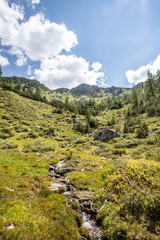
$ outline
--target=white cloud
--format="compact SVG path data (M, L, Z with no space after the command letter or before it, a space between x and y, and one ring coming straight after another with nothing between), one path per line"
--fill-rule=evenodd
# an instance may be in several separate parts
M94 62L91 67L95 70L93 71L98 71L102 68L102 64L98 62Z
M17 57L16 65L18 66L22 66L26 64L27 64L27 59L28 59L24 54L22 50L16 48L12 48L7 52L12 55L16 55Z
M64 24L59 25L55 23L50 22L49 20L45 20L43 14L37 14L37 15L30 17L30 19L26 22L25 22L20 25L21 31L18 35L20 34L22 41L21 48L30 59L34 61L42 60L46 58L52 57L60 53L64 48L68 53L71 49L73 47L78 43L76 35L71 31L68 31Z
M96 84L97 79L100 79L104 77L104 73L98 71L102 66L99 62L92 64L91 68L90 70L89 64L86 60L81 57L79 57L79 58L74 55L68 55L70 56L62 55L57 55L57 56L51 59L45 59L41 64L40 69L36 69L35 72L35 76L40 82L45 84L47 86L52 89L63 87L69 88L74 87L82 83L92 84L90 85Z
M17 60L16 63L17 66L22 66L26 64L27 62L27 57L23 56L25 55L20 55Z
M30 64L27 69L27 75L31 75L30 76L32 75L32 70Z
M52 57L62 52L62 50L66 50L68 53L71 49L71 48L78 44L77 37L72 31L68 31L64 24L57 24L45 19L43 14L36 14L35 16L31 16L27 21L22 21L24 17L24 14L21 8L14 4L12 4L10 8L6 0L1 0L0 19L0 34L1 44L5 46L9 46L22 52L29 58L34 61L41 60L45 58Z
M155 74L156 73L159 68L160 70L160 54L154 61L144 66L142 66L136 70L128 70L125 75L126 75L127 78L129 83L132 84L137 84L141 82L145 82L147 78L147 72L149 71L153 74Z
M45 84L52 89L60 87L66 87L70 88L76 86L81 83L96 84L97 80L103 82L104 74L101 70L102 66L99 62L94 62L91 66L86 60L81 57L77 57L74 55L60 55L64 49L68 53L72 48L78 44L77 35L73 32L68 30L64 24L57 24L46 19L43 14L38 14L31 16L28 20L24 20L24 9L14 4L8 5L7 0L1 0L0 17L0 35L1 45L9 47L11 49L7 53L17 56L17 61L14 63L18 66L22 66L26 64L31 64L31 61L40 62L40 68L34 70L29 67L27 73L31 76L34 72L34 77L41 82ZM38 4L38 1L34 0L29 3Z
M3 66L1 67L9 65L10 64L7 58L6 58L1 55L0 56L0 66Z
M40 0L32 0L31 3L32 4L39 4L40 2Z

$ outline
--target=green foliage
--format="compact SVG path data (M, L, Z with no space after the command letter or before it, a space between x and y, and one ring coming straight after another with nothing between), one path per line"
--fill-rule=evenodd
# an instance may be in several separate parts
M35 94L34 95L34 99L38 101L42 101L43 97L43 95L42 91L40 87L39 86L36 90Z
M66 155L66 160L70 160L72 157L72 151L68 151L70 152Z
M154 97L154 93L153 80L153 76L148 70L148 75L147 73L148 77L145 85L145 95L146 101L152 101Z
M149 129L147 124L145 123L141 123L140 125L136 130L136 136L139 138L144 138L148 137L149 133Z
M128 118L124 121L123 130L124 133L133 133L135 130L138 124L140 123L140 119L138 118L128 117L130 118Z
M108 122L108 125L112 126L113 125L116 123L116 116L114 111L112 114L111 120Z
M136 88L132 88L132 107L134 110L137 109L139 104L138 103L138 98Z
M84 125L81 121L78 121L76 125L75 124L74 128L77 132L84 133L89 133L90 131L90 126L88 122L87 121Z
M155 109L152 117L148 117L148 104L144 97L145 89L140 86L136 87L138 102L137 113L132 112L130 90L126 93L117 88L108 88L109 96L103 90L95 99L87 96L74 98L65 91L60 101L56 96L44 94L49 100L54 99L50 105L42 102L23 97L13 92L0 89L0 138L0 163L1 167L0 186L0 239L36 239L79 240L81 235L89 238L86 231L82 228L79 215L80 207L77 199L89 198L93 204L92 208L98 211L97 220L103 230L103 239L128 239L132 240L149 239L155 240L159 238L159 217L160 212L159 191L160 187L159 182L160 169L159 160L159 133L158 98L158 75L153 82ZM65 168L74 168L74 171L65 174L71 184L76 187L75 197L66 198L61 194L52 192L48 188L51 184L52 179L49 175L49 166L64 159ZM93 130L92 120L93 118L100 128L106 126L112 117L111 112L107 109L114 109L116 120L114 124L114 129L120 132L121 137L104 142L94 141L92 136L85 134ZM149 127L150 138L144 139L136 138L135 130L141 129L143 133L145 128L142 123ZM28 94L30 89L34 92L35 88L27 88L21 81L22 87L21 95ZM67 95L70 99L66 110L65 101ZM121 134L125 122L126 126L125 135ZM8 230L10 224L14 224L14 229ZM139 110L143 99L143 110ZM14 90L17 84L13 78ZM75 117L78 124L72 122ZM80 115L73 112L75 108ZM84 117L90 112L90 117ZM58 110L63 110L58 114Z

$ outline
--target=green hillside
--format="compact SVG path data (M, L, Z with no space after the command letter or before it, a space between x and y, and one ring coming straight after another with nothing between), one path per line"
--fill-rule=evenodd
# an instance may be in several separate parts
M29 97L25 97L18 91L13 93L14 89L0 88L0 202L0 239L38 239L72 240L85 239L95 239L83 224L82 212L85 208L89 210L101 231L101 239L127 239L131 240L148 239L158 240L160 236L160 158L159 154L160 148L159 82L156 78L154 81L147 81L145 87L138 87L131 90L125 90L120 93L106 95L101 90L94 99L91 95L81 100L82 95L77 96L69 95L64 91L61 92L62 100L52 99L52 104L41 99L35 101ZM69 184L74 190L70 197L66 197L60 187L57 191L50 190L53 180L49 169L60 161L64 162L66 170L63 175L64 180L68 179ZM117 131L121 136L108 140L102 141L94 140L94 132L103 127L108 127ZM153 91L148 90L147 86L153 86ZM81 203L87 201L86 206ZM59 171L64 171L63 166ZM42 88L43 94L46 90Z

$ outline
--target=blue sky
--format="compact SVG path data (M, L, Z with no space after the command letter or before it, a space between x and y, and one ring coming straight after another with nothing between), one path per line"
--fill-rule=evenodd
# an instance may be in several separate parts
M160 67L160 46L159 42L160 36L160 0L153 0L80 0L82 1L71 0L0 0L0 62L4 76L21 76L36 79L43 83L51 89L62 87L74 87L80 83L97 84L101 86L129 86L146 80L146 74L149 69L154 74Z

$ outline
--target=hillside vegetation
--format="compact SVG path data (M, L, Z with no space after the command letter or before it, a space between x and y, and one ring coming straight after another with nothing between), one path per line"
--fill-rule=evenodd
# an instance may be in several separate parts
M97 92L95 99L91 95L75 96L62 90L60 101L56 96L44 101L44 92L49 95L48 90L42 89L42 99L22 95L22 86L15 92L15 85L10 88L4 82L0 88L0 199L0 239L37 239L74 240L91 238L83 227L79 208L77 204L77 199L89 198L96 210L96 221L102 230L102 240L126 239L133 240L138 239L155 240L160 238L160 158L159 154L160 148L160 82L158 73L154 76L149 74L146 84L136 86L132 90L114 91L107 94L103 91ZM76 191L73 198L67 199L60 190L56 192L49 190L52 178L49 174L49 166L62 160L65 162L66 166L72 170L64 174ZM93 133L99 128L108 127L114 129L119 133L120 137L104 141L94 140Z

